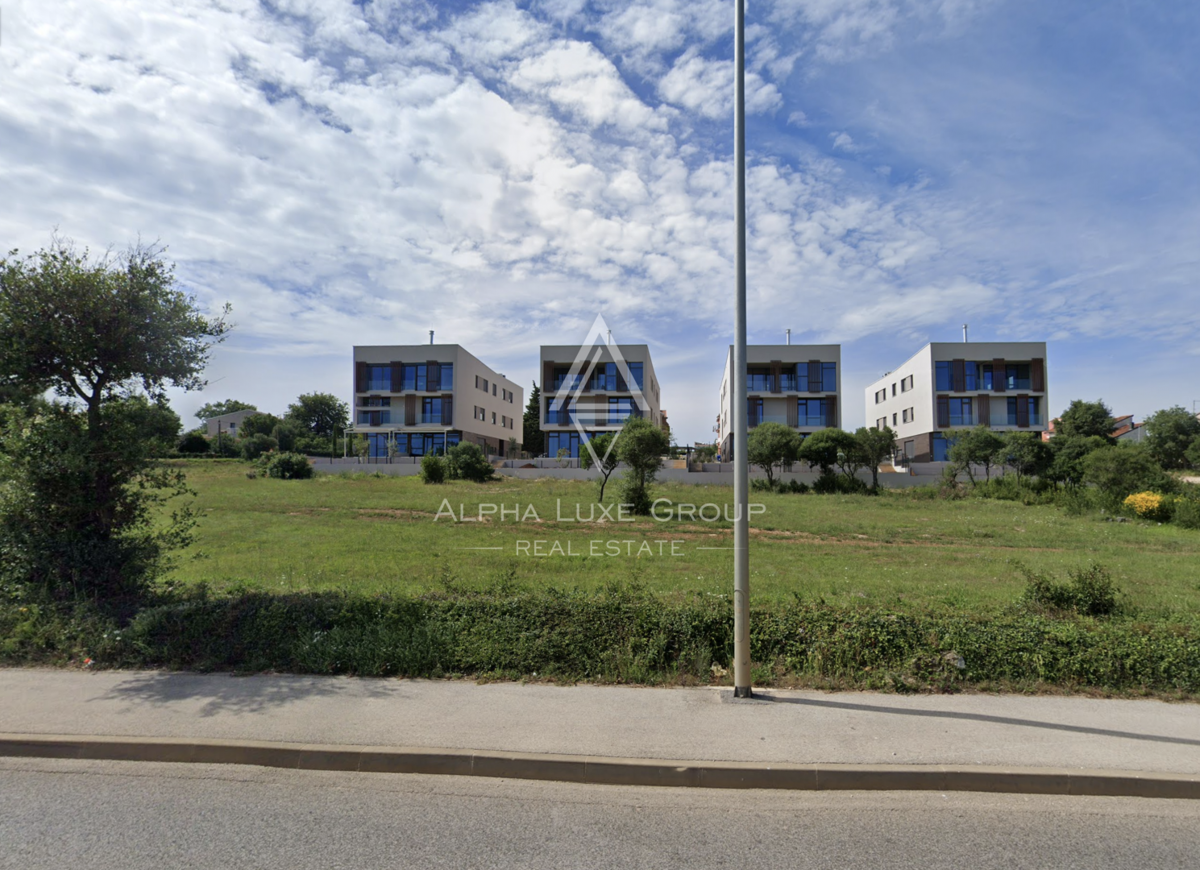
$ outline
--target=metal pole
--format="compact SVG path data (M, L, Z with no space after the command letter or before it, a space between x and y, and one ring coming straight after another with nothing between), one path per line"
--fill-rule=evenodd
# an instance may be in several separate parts
M748 411L746 378L747 368L745 154L745 0L735 0L735 147L736 299L733 373L733 423L735 516L734 521L734 697L747 698L751 696L749 633L749 539L748 508L749 470L747 458L747 421Z

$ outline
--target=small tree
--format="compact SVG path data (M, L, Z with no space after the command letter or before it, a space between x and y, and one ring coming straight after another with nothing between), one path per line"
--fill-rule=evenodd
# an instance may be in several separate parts
M1114 420L1108 406L1101 400L1090 402L1082 400L1073 400L1055 426L1055 436L1078 437L1100 437L1111 443Z
M997 461L1013 469L1019 484L1024 477L1041 476L1049 470L1052 460L1050 449L1037 433L1029 432L1008 432L1003 439L1003 445L997 455Z
M1139 444L1126 444L1117 446L1109 445L1093 451L1082 460L1084 481L1097 487L1108 507L1114 508L1121 504L1126 497L1136 492L1147 491L1168 492L1176 488L1173 479L1166 475L1147 448Z
M669 446L668 437L661 429L643 418L631 416L627 419L618 436L615 450L620 461L626 464L627 468L622 481L621 502L629 505L632 512L638 515L649 515L652 504L649 490L662 463L662 458Z
M255 405L235 400L224 400L202 405L195 414L196 418L203 422L216 417L242 410L257 410Z
M1152 457L1165 469L1178 469L1187 468L1190 464L1187 454L1192 445L1200 440L1200 420L1180 405L1159 411L1147 418L1144 425L1148 435L1146 443Z
M603 433L590 439L591 450L582 445L579 452L580 468L589 469L595 466L601 474L598 498L598 502L603 503L606 485L611 475L619 465L619 458L616 450L612 449L614 437L613 433ZM599 464L594 463L592 456L593 451L599 459Z
M986 426L981 425L974 428L948 433L947 438L951 443L947 454L951 462L966 473L973 486L976 482L974 475L974 466L983 466L985 473L985 480L990 480L990 470L996 462L997 453L1004 447L1004 439Z
M239 439L238 449L242 458L249 461L257 460L263 454L278 448L278 441L260 432Z
M794 430L778 422L765 422L759 424L749 432L747 440L747 459L750 464L762 468L766 475L769 486L774 487L774 470L776 466L796 462L800 444L800 438Z
M317 446L311 442L321 445L322 452L328 444L332 456L335 439L340 437L349 424L349 406L332 394L320 393L312 393L299 396L296 403L289 405L284 419L296 424L306 437L298 446Z
M282 423L281 419L269 413L259 412L244 418L239 426L238 437L245 438L258 434L271 436L276 426Z
M544 435L540 425L540 412L541 394L538 385L534 382L523 416L523 449L531 455L536 457L541 455L545 452Z
M829 429L824 429L813 433L804 438L798 451L798 459L808 464L810 468L820 468L822 474L829 474L837 463L840 444L836 434L841 430Z
M420 467L420 475L425 484L440 484L445 481L447 472L445 460L440 456L432 454L426 454L422 459Z
M452 480L460 479L476 482L484 482L494 477L494 470L481 449L478 445L470 442L461 442L449 448L446 457L446 467L447 477Z
M895 432L885 425L883 429L861 427L854 432L854 437L858 444L858 450L872 472L872 489L878 491L878 466L891 457L895 448Z
M1071 490L1077 489L1084 481L1084 462L1091 453L1110 444L1109 440L1099 436L1066 436L1056 435L1049 443L1052 459L1048 475L1057 485L1062 485Z

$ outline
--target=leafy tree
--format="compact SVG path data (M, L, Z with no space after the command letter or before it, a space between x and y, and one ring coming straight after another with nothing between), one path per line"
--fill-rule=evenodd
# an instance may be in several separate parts
M795 462L800 446L800 438L794 430L778 422L762 422L748 433L747 444L747 459L749 463L762 468L766 475L768 486L774 487L774 467Z
M1056 484L1061 484L1072 490L1078 488L1084 481L1084 462L1091 453L1111 443L1102 436L1068 436L1056 435L1049 443L1052 456L1052 460L1048 475Z
M278 448L278 442L269 436L260 432L257 432L248 436L244 436L239 439L238 448L241 458L251 461L257 460L263 454Z
M1200 439L1195 439L1186 451L1185 456L1190 468L1200 470Z
M986 426L981 425L971 429L960 430L947 436L951 443L947 455L956 468L964 471L975 486L974 466L983 466L985 473L985 480L990 480L990 473L998 454L1004 445L1003 438Z
M209 452L210 447L208 439L200 432L196 431L192 431L185 434L180 441L178 448L179 452L185 454L204 454Z
M440 484L444 482L447 474L446 461L443 457L429 452L422 459L420 467L420 476L425 484Z
M1112 443L1112 434L1114 422L1111 411L1102 400L1091 402L1076 399L1072 401L1068 408L1062 415L1055 427L1055 437L1101 437Z
M612 449L614 437L613 433L604 433L590 438L591 450L581 446L579 453L580 468L589 469L595 464L592 457L592 451L599 459L599 463L595 465L601 474L598 498L598 502L603 503L605 489L610 476L618 466L620 461L617 451Z
M873 427L860 427L854 434L858 452L871 470L872 476L872 489L877 491L879 486L878 477L879 465L891 457L895 448L896 435L890 427L886 426L881 429Z
M297 451L297 442L304 431L295 423L288 420L282 420L273 428L269 434L278 444L280 451L288 452Z
M538 385L534 382L523 416L523 450L534 456L540 456L545 452L544 433L540 427L540 410L541 394Z
M299 396L296 403L289 405L284 419L296 424L302 432L327 442L341 435L349 425L349 405L332 394L322 393L312 393Z
M1147 418L1144 424L1148 435L1146 443L1152 457L1165 469L1182 469L1190 465L1187 455L1189 448L1200 439L1200 420L1180 405L1159 411Z
M1109 508L1115 508L1129 495L1142 491L1170 492L1177 487L1174 480L1166 474L1146 447L1140 444L1106 445L1089 453L1083 460L1083 481L1097 487Z
M630 510L636 515L649 515L652 504L649 490L662 463L662 458L669 447L668 437L661 429L643 418L630 416L621 429L614 449L620 461L626 463L627 469L622 479L621 502L630 506Z
M1052 456L1049 446L1042 441L1038 433L1030 432L1008 432L1003 439L1003 445L997 455L997 461L1013 469L1019 484L1024 477L1042 476L1051 468Z
M152 523L161 495L184 492L182 478L172 471L153 468L154 437L142 427L150 416L167 419L147 406L164 398L166 386L199 390L211 347L230 329L223 317L209 318L199 311L193 298L177 288L172 267L157 248L138 246L119 256L95 258L56 238L50 247L22 259L16 250L0 262L0 384L35 386L83 404L82 414L64 405L42 405L25 419L29 430L14 436L4 466L5 492L0 511L0 548L18 555L8 561L8 571L60 594L84 594L99 598L129 595L143 588L164 563L166 551L185 538L186 512L176 512L181 522L156 529ZM145 406L126 397L136 386L149 398Z
M447 477L452 480L460 479L478 482L484 482L493 478L494 470L484 454L483 450L476 444L464 441L450 447L446 455L446 467Z
M841 443L836 434L841 431L834 429L823 429L809 435L803 439L797 454L799 460L808 464L810 468L819 467L822 473L831 472L838 459L838 453L841 448Z
M203 422L216 417L242 410L257 410L255 405L235 400L223 400L202 405L195 414L196 418Z
M152 401L141 395L135 394L123 399L124 414L128 416L129 422L147 441L151 454L155 456L162 456L176 449L182 428L182 422L180 418L163 398Z
M259 412L244 418L238 428L239 437L244 439L257 434L271 436L273 431L282 421L279 417L265 412Z

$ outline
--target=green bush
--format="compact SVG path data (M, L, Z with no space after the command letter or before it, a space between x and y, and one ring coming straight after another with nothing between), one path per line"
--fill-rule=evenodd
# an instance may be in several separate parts
M258 433L240 439L239 446L240 453L242 458L251 461L256 460L265 453L274 450L278 447L278 442L273 438L264 434Z
M281 453L264 454L265 470L269 477L278 479L291 480L308 479L313 477L314 471L313 467L306 456L298 453L281 452Z
M1121 593L1104 567L1094 563L1086 568L1068 569L1068 583L1060 583L1045 575L1036 573L1022 566L1020 570L1028 581L1021 599L1022 604L1065 611L1072 611L1089 616L1108 616L1118 612Z
M1200 529L1200 501L1192 498L1180 498L1175 501L1172 523L1186 529Z
M461 442L449 448L446 458L446 478L453 480L466 480L476 482L484 482L493 478L494 470L479 446L473 443Z
M185 434L180 441L178 447L178 451L182 454L198 455L208 453L210 449L210 445L208 439L201 433L197 431L193 431Z
M447 477L447 462L441 457L434 454L427 454L421 459L420 475L425 484L439 484L444 483Z

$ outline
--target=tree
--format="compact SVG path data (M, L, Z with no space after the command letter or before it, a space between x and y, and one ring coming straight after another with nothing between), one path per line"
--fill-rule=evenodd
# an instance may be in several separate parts
M202 405L195 414L196 418L203 422L216 417L242 410L257 410L255 405L235 400L224 400Z
M163 398L152 401L141 395L135 394L123 399L124 413L128 418L130 425L147 440L147 445L152 455L161 457L177 448L182 428L182 420Z
M1003 438L983 424L974 428L950 433L946 437L951 443L947 455L956 468L964 470L971 482L975 486L974 466L983 466L985 473L985 480L990 480L990 471L996 461L997 454L1005 444Z
M626 421L619 433L614 451L627 468L622 480L621 502L630 506L632 513L639 515L649 515L652 504L648 490L662 464L662 457L669 447L668 437L661 429L643 418L631 416Z
M1165 473L1146 447L1140 444L1124 444L1120 445L1107 445L1091 452L1082 461L1084 482L1097 486L1109 508L1115 508L1129 495L1142 491L1168 492L1176 488L1173 479Z
M540 426L540 411L541 395L538 385L534 382L523 416L523 450L534 456L540 456L545 452L544 440L544 434Z
M1003 439L1003 445L997 455L997 461L1012 468L1016 475L1019 484L1023 477L1044 475L1050 468L1052 457L1049 446L1041 440L1039 434L1031 432L1008 432Z
M304 433L325 440L330 440L341 435L349 425L349 406L332 394L320 393L312 393L299 396L296 403L289 405L285 416L285 420L295 423Z
M603 503L605 489L610 476L618 466L620 461L617 451L611 448L615 437L612 433L604 433L593 437L589 440L590 450L582 446L579 452L580 468L589 469L595 466L601 474L598 498L598 502ZM599 463L594 462L592 455L593 451L599 459Z
M166 387L199 390L210 350L228 332L227 309L218 317L207 317L193 299L176 286L173 267L162 258L162 249L138 245L120 256L95 258L56 238L50 247L22 259L16 250L0 262L0 384L35 386L82 404L82 412L66 405L41 403L25 417L23 429L6 437L4 498L0 503L0 549L17 556L7 562L6 572L62 595L75 594L98 598L131 595L143 590L163 564L168 550L186 538L187 511L175 511L176 519L160 527L153 523L161 498L185 491L180 473L153 467L154 436L144 427L149 415L164 421L163 411L148 408L164 398ZM145 406L127 398L136 386L148 397Z
M1089 437L1094 436L1104 438L1111 444L1114 422L1111 411L1102 400L1091 402L1076 399L1072 401L1068 408L1062 415L1055 427L1055 437Z
M1146 443L1152 457L1165 469L1176 469L1187 468L1190 463L1187 456L1189 448L1200 439L1200 420L1180 405L1159 411L1147 418L1144 425L1148 436Z
M244 418L238 428L239 437L244 439L257 434L272 436L273 430L283 422L280 418L268 413L260 412Z
M834 433L841 431L833 429L823 429L809 435L803 439L797 454L799 460L808 464L810 468L818 467L823 474L831 473L833 467L837 462L837 455L840 448L838 439Z
M484 482L491 479L494 475L494 470L479 446L473 443L464 441L450 447L446 456L446 467L447 477L452 480L462 479L477 482Z
M858 444L858 450L872 473L872 489L878 491L878 473L879 465L892 456L895 446L896 435L887 425L883 429L861 427L854 432L854 437Z
M768 485L774 487L774 470L776 466L792 463L796 461L800 445L800 439L796 431L778 422L762 422L749 432L747 440L747 459L750 464L762 468L767 477Z
M1084 462L1091 453L1103 447L1110 446L1112 442L1100 436L1066 436L1056 435L1049 443L1052 459L1047 476L1057 484L1061 484L1071 490L1078 488L1084 481Z

